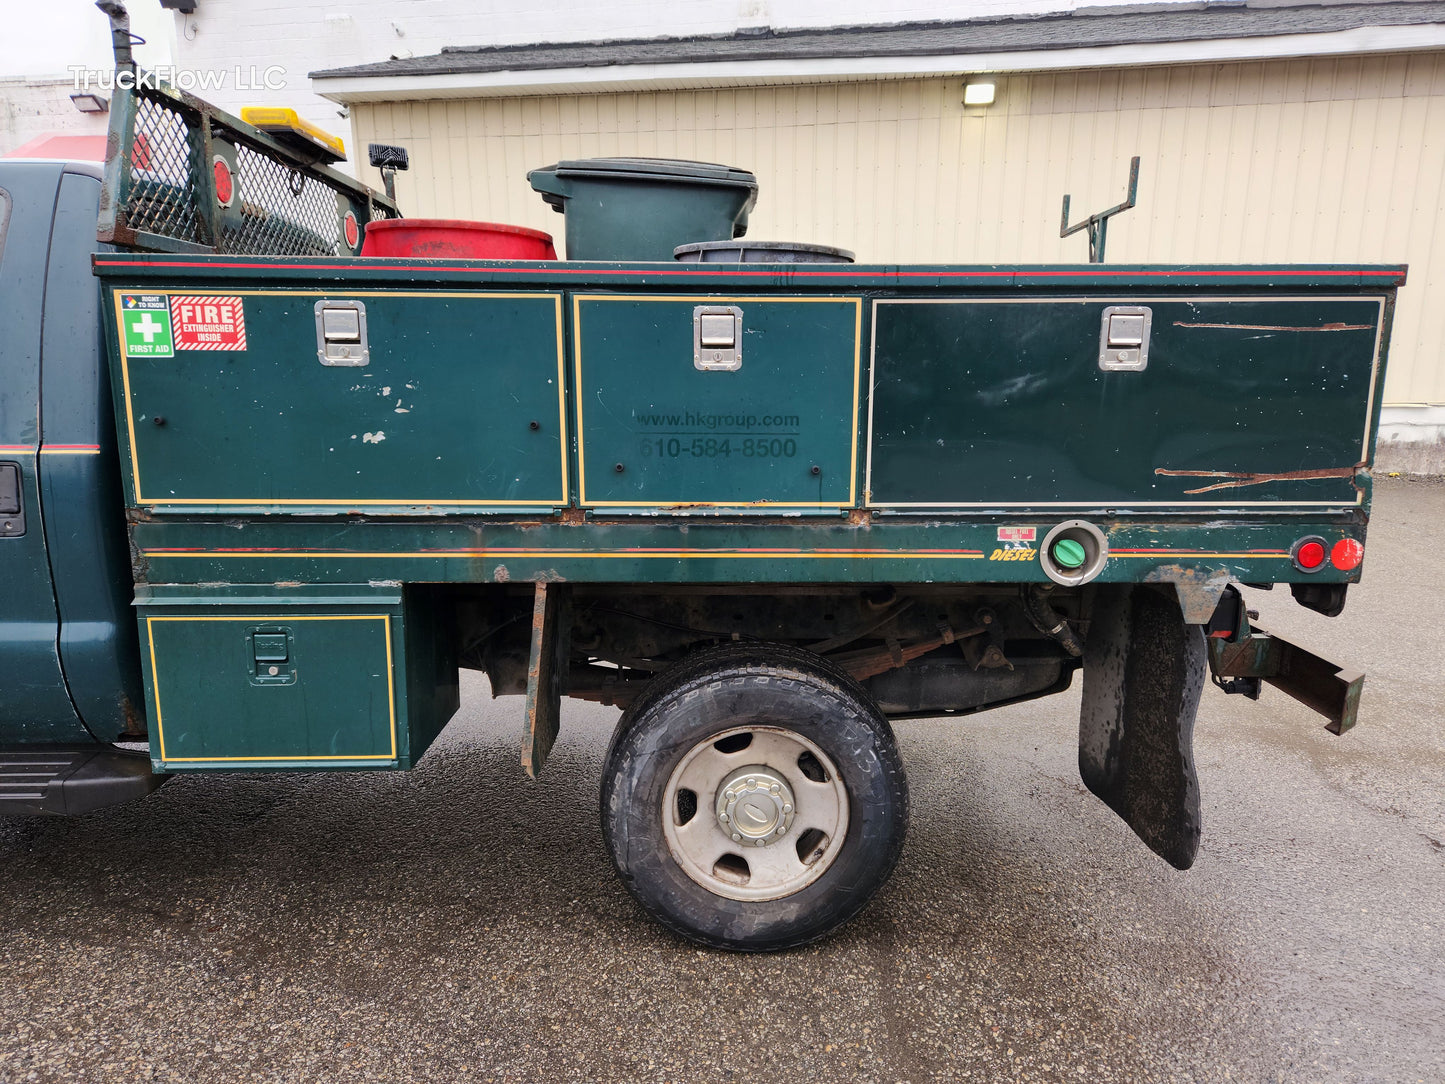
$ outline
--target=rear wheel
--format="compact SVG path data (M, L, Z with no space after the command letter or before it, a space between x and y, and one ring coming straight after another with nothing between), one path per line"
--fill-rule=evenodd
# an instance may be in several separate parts
M660 676L623 716L609 752L602 788L602 826L615 864L628 890L655 919L678 933L709 946L758 951L791 947L820 937L855 915L882 885L896 864L906 830L908 801L904 774L890 727L870 698L850 677L810 653L782 645L726 645L700 653Z

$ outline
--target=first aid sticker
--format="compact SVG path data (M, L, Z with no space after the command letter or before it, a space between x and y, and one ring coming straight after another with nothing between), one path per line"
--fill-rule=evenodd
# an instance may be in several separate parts
M173 357L174 343L170 309L166 295L123 295L121 299L121 316L124 352L127 357Z

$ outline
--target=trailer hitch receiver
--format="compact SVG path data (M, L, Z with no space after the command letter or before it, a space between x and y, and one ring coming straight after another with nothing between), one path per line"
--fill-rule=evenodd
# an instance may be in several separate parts
M1326 718L1326 729L1339 736L1356 724L1365 674L1361 671L1333 663L1251 622L1246 636L1233 643L1221 638L1209 640L1209 661L1216 683L1241 679L1260 680L1279 689Z

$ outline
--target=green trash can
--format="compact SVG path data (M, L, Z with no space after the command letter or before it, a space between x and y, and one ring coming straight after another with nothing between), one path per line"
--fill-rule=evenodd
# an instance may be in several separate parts
M554 210L565 214L565 259L574 260L673 261L674 248L691 242L728 240L745 235L748 214L757 200L757 179L751 172L711 163L653 158L599 158L559 162L527 173L530 184Z

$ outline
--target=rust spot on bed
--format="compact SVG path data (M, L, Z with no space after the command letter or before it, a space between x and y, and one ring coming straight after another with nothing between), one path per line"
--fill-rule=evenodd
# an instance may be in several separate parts
M1362 330L1374 330L1374 325L1362 324L1331 323L1315 326L1288 326L1216 323L1194 323L1174 320L1174 326L1189 328L1229 329L1280 332L1328 332Z
M1245 487L1279 481L1334 479L1351 479L1366 466L1362 463L1350 467L1310 469L1286 472L1266 473L1222 471L1155 469L1155 475L1175 477L1218 478L1227 480L1198 488L1186 490L1187 496L1224 489Z

